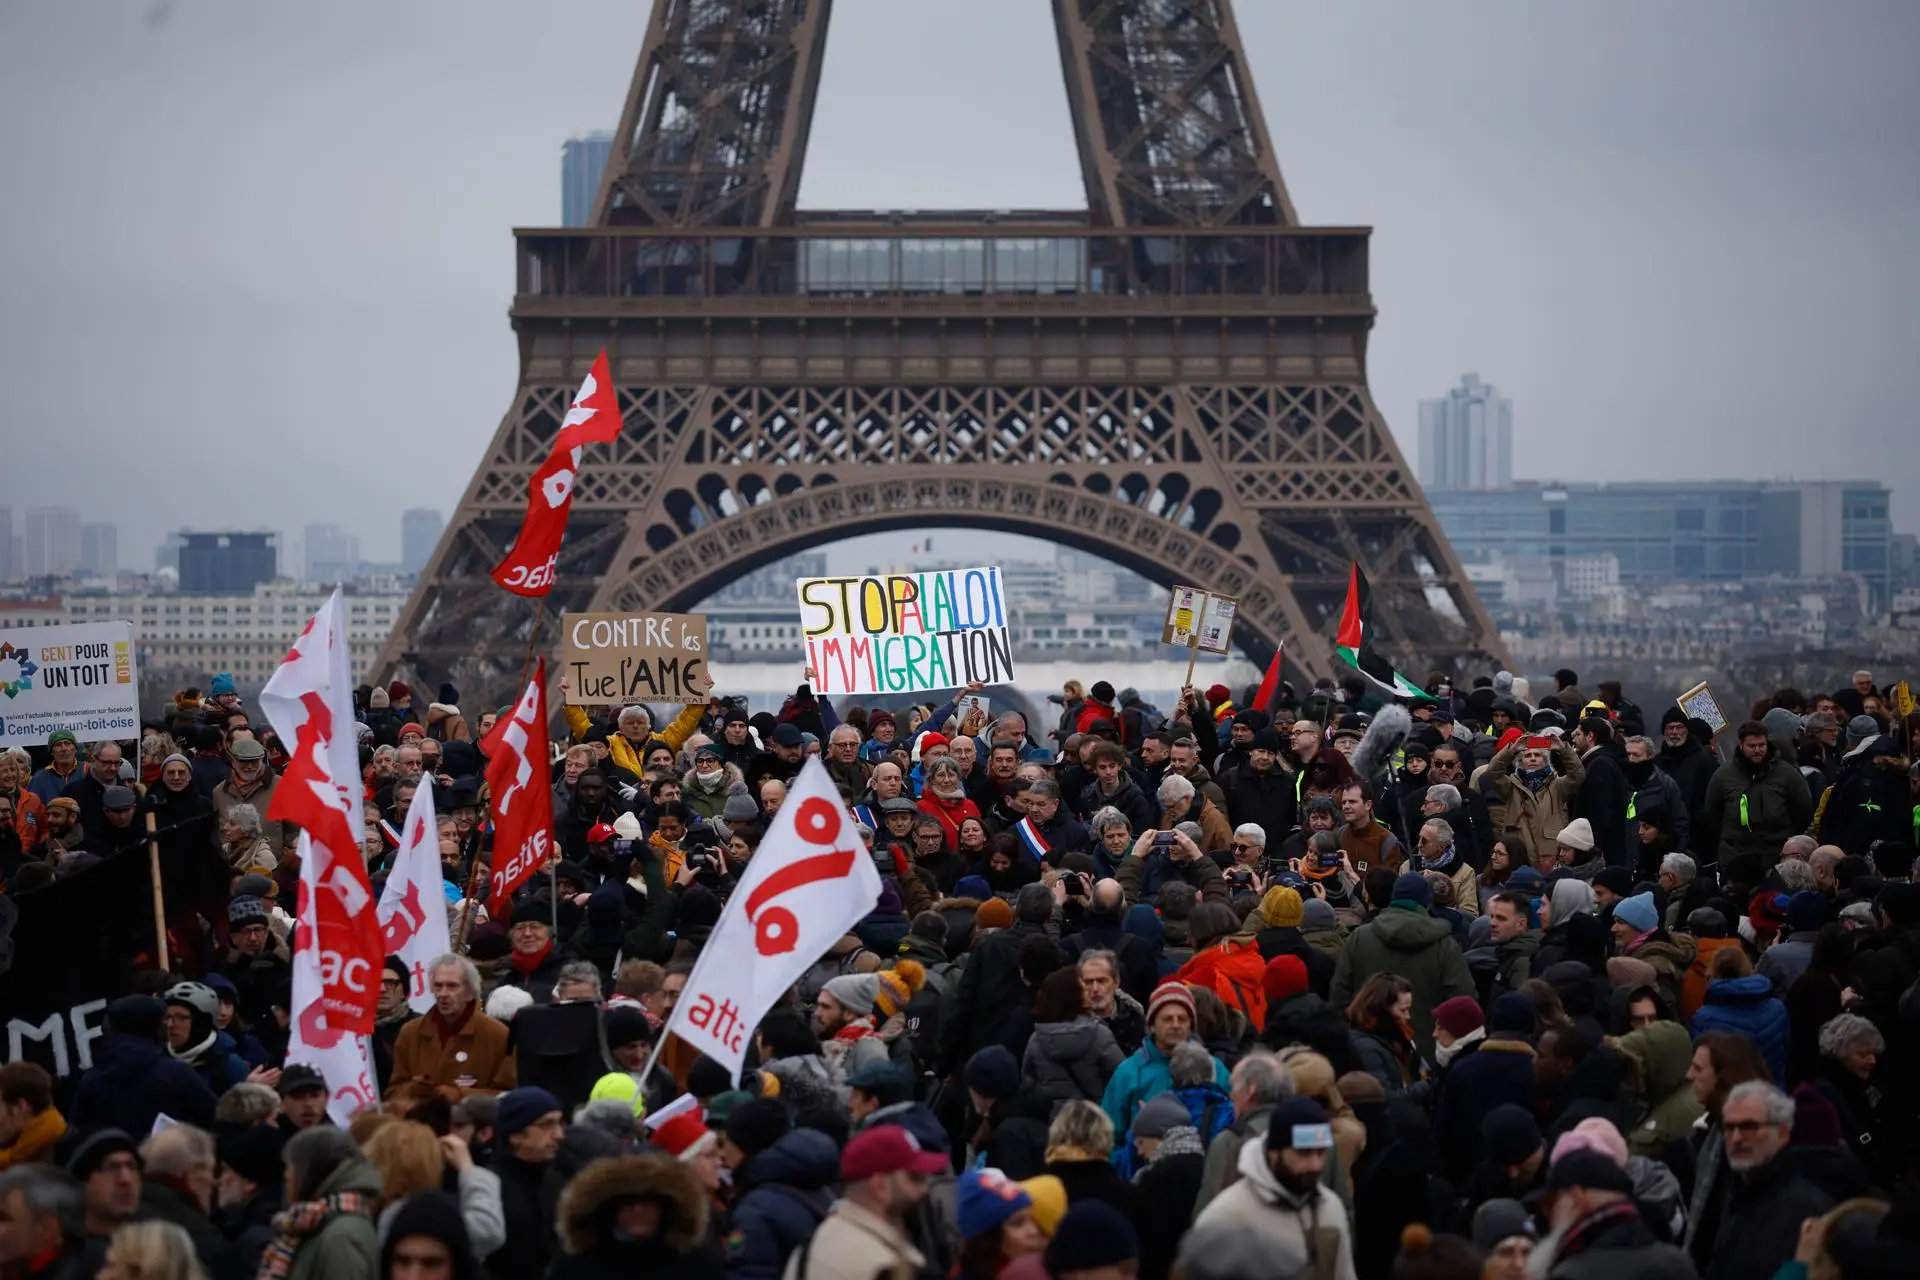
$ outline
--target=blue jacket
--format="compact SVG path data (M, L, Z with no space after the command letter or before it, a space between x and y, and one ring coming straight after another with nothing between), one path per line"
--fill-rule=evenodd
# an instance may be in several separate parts
M792 1253L810 1238L833 1205L832 1186L839 1177L839 1152L832 1139L815 1129L794 1129L749 1161L738 1176L747 1189L734 1208L726 1247L728 1280L779 1280Z
M1691 1020L1690 1031L1695 1039L1710 1031L1729 1031L1746 1035L1766 1059L1776 1081L1785 1079L1790 1035L1789 1018L1784 1004L1773 996L1773 984L1767 976L1756 973L1741 978L1721 979L1709 983L1703 1004Z
M121 1034L109 1034L100 1041L93 1054L93 1067L80 1079L70 1120L75 1127L101 1125L120 1129L141 1141L151 1132L156 1116L163 1112L176 1121L213 1131L217 1098L199 1073L186 1064L172 1059L158 1042Z
M1101 1105L1112 1121L1116 1138L1116 1151L1122 1150L1139 1107L1150 1099L1173 1088L1167 1056L1148 1038L1135 1053L1122 1062L1108 1082ZM1216 1083L1224 1090L1230 1087L1229 1072L1216 1058L1214 1062Z
M189 1064L217 1098L233 1085L245 1081L252 1068L231 1034L221 1030L216 1030L213 1045Z

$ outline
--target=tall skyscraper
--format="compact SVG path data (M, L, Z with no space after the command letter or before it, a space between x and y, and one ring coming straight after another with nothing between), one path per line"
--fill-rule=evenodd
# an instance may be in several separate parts
M272 580L277 576L277 534L263 531L241 532L181 531L178 558L181 592L185 594L214 595L249 595L259 583Z
M304 532L305 576L308 581L317 582L333 581L352 576L360 561L359 542L340 527L332 524L308 525Z
M433 554L444 528L444 520L441 513L434 509L417 508L404 511L401 518L402 550L402 569L404 573L417 574L423 570Z
M106 575L115 573L118 569L117 543L118 526L110 523L83 523L79 530L79 570L84 573Z
M25 521L25 573L27 577L70 575L80 564L80 519L77 511L67 507L44 507L28 509Z
M21 557L14 530L13 512L11 506L0 506L0 583L13 582L21 573Z
M562 225L571 227L587 225L604 169L612 152L613 133L602 131L568 139L563 145L562 166Z
M1421 401L1419 407L1419 479L1426 488L1440 490L1481 490L1510 488L1512 481L1512 402L1470 372L1444 399Z

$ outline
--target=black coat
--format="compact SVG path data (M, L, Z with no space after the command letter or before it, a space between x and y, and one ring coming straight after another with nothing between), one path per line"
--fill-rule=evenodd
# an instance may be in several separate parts
M1138 1177L1136 1186L1154 1211L1138 1221L1141 1249L1139 1276L1144 1280L1164 1280L1171 1272L1180 1241L1192 1224L1194 1208L1204 1178L1205 1152L1170 1154L1154 1161Z
M1101 1200L1119 1211L1129 1222L1143 1222L1149 1213L1149 1201L1140 1189L1123 1178L1109 1159L1049 1161L1042 1172L1059 1177L1065 1189L1069 1207L1084 1200Z
M1827 1194L1801 1176L1792 1157L1782 1154L1752 1175L1722 1174L1729 1179L1729 1198L1723 1208L1712 1252L1701 1280L1738 1280L1773 1276L1782 1262L1795 1257L1802 1221L1824 1213L1834 1204Z
M1011 927L996 931L979 943L968 962L941 1034L940 1055L943 1075L953 1075L977 1049L995 1041L1011 1010L1027 1006L1031 995L1019 976L1018 947L1029 937L1046 932L1043 926L1017 920Z
M1608 866L1634 866L1637 861L1637 850L1629 848L1626 839L1625 816L1634 794L1619 763L1609 747L1588 752L1581 758L1587 772L1572 806L1572 817L1586 817L1592 826L1596 843Z
M1036 1176L1045 1171L1051 1105L1046 1099L1022 1093L997 1101L986 1117L988 1135L983 1145L987 1166L1000 1169L1009 1179L1020 1180Z
M1291 1044L1304 1044L1329 1060L1336 1076L1363 1068L1353 1048L1348 1024L1341 1012L1316 993L1309 991L1283 1000L1269 1002L1266 1024L1260 1038L1262 1043L1277 1050Z
M1221 774L1218 781L1226 797L1226 808L1229 820L1236 828L1245 823L1256 823L1267 832L1267 847L1276 848L1297 825L1297 803L1293 776L1276 765L1264 774L1255 772L1248 762Z
M506 1231L506 1243L483 1262L494 1280L526 1280L546 1274L549 1261L558 1253L556 1221L560 1184L551 1164L528 1164L509 1154L503 1141L496 1150L491 1167L500 1178L503 1215Z
M73 1127L102 1126L120 1129L140 1142L151 1133L157 1115L163 1112L177 1121L213 1131L216 1097L201 1075L190 1066L171 1058L158 1042L118 1033L105 1036L93 1049L93 1066L81 1077L68 1118Z
M1076 963L1083 953L1094 950L1110 950L1119 958L1121 971L1116 977L1123 991L1145 1006L1159 980L1158 962L1151 948L1144 940L1123 932L1118 918L1089 914L1080 930L1063 940L1061 949L1067 963Z
M1691 832L1702 833L1706 822L1705 799L1708 786L1720 763L1716 755L1690 737L1680 748L1664 747L1655 758L1659 768L1677 784L1689 812ZM1693 847L1692 856L1703 866L1713 864L1717 851L1716 846L1697 833L1690 841Z

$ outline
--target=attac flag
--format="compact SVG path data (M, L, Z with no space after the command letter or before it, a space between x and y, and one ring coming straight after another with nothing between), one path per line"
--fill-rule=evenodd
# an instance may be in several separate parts
M347 658L347 635L341 595L337 589L304 629L262 692L261 705L290 754L266 817L299 827L300 876L293 959L291 1042L286 1061L317 1067L329 1085L329 1114L343 1126L356 1109L378 1099L364 1038L373 1030L384 950L360 841L364 827Z
M1264 713L1270 713L1272 709L1270 704L1278 692L1281 684L1284 652L1284 644L1277 647L1258 688L1251 709Z
M570 504L584 445L616 440L622 423L605 349L601 350L567 412L548 457L531 479L527 512L513 546L490 576L507 591L526 597L544 597L551 589L570 510Z
M1372 649L1371 599L1369 583L1355 562L1351 569L1349 590L1335 639L1335 652L1375 685L1385 695L1392 698L1429 700L1429 696L1422 688L1394 669L1391 664Z
M431 777L423 774L409 809L397 854L377 907L386 955L399 957L409 973L408 1004L415 1013L425 1013L436 1004L429 988L428 968L433 960L451 951L450 934Z
M489 912L500 916L515 893L547 859L552 850L552 795L545 695L545 664L542 658L511 715L501 718L481 745L491 797L490 810L494 826L493 867L490 885Z
M872 911L882 890L879 874L823 764L811 757L795 780L703 950L664 1029L724 1065L737 1082L747 1040L763 1016L793 983L860 919Z

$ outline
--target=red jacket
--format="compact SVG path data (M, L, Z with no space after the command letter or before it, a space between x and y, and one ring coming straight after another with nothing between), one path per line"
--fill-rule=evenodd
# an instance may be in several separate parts
M958 849L958 833L961 823L968 818L980 819L982 815L977 805L973 800L963 797L954 801L945 801L927 789L918 800L919 811L934 816L941 822L948 850Z
M1088 697L1082 704L1075 721L1074 732L1082 734L1090 733L1096 720L1105 720L1111 723L1117 732L1120 727L1120 714L1113 706L1097 702Z
M1186 985L1203 987L1214 992L1228 1009L1241 1011L1257 1031L1265 1027L1267 1007L1264 979L1266 963L1253 937L1229 937L1195 955L1175 973L1175 979Z

